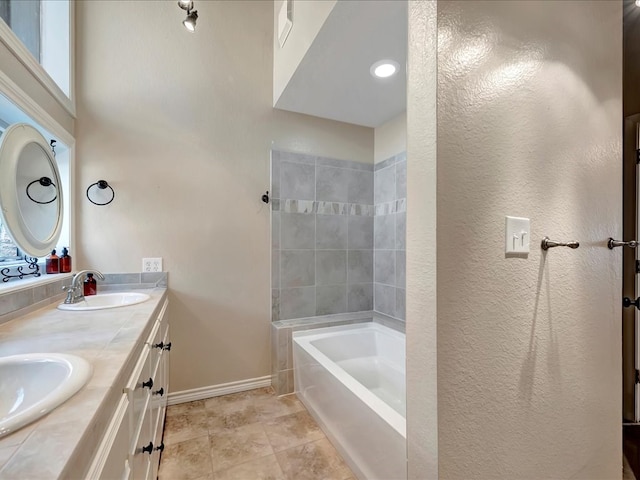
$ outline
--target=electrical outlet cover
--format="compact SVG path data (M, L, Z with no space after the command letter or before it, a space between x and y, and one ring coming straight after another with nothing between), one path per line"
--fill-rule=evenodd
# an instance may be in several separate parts
M156 257L154 258L142 258L142 272L159 272L163 271L162 264L162 257Z

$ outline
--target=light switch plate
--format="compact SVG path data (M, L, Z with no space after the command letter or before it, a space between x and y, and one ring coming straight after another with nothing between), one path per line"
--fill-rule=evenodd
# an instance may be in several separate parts
M505 253L521 256L530 252L530 219L528 218L505 216Z

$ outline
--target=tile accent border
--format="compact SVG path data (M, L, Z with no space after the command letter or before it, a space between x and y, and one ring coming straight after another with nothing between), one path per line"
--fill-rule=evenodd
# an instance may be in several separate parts
M275 212L281 211L285 213L311 214L332 215L368 216L372 217L376 214L376 210L378 206L362 204L320 201L285 199L274 199L271 203L271 209ZM387 208L393 208L394 212L400 208L406 208L406 201L404 201L402 206L391 206ZM388 202L391 204L396 202Z
M266 376L260 377L216 385L169 393L168 398L168 405L174 405L235 393L246 391L258 388L269 387L272 383L270 374Z

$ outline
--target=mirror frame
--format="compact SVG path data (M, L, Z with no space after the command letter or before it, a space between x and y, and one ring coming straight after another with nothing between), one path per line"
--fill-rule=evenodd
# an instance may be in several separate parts
M49 145L40 132L31 125L24 123L17 123L8 127L0 139L0 217L9 234L19 248L32 257L43 257L55 248L61 234L63 215L63 195L58 167ZM57 192L58 199L56 224L51 235L46 238L37 238L32 234L25 221L18 203L18 193L16 189L16 176L21 154L25 148L33 143L37 144L45 154L49 162L52 172L52 180L54 184L58 185Z

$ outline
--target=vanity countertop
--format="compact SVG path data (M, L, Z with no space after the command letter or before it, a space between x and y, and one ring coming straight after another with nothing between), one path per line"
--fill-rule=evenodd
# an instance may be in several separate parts
M0 357L25 353L66 353L81 356L93 365L93 374L87 385L69 400L39 420L7 436L0 439L0 479L47 480L62 478L80 478L86 469L110 419L115 403L123 392L116 385L122 385L140 353L143 341L150 332L155 318L167 295L167 288L157 287L152 289L136 290L151 295L148 301L130 306L94 311L74 312L58 310L54 304L0 325Z

